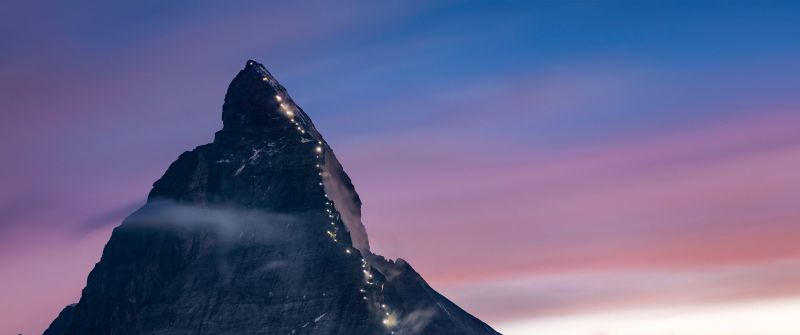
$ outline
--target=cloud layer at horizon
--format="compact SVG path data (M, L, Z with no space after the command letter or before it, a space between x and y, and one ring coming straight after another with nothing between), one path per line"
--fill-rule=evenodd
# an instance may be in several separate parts
M144 201L150 186L179 153L209 141L220 126L220 109L227 84L249 57L264 62L311 117L341 159L364 201L364 218L374 251L409 260L433 285L466 309L493 325L612 311L790 298L800 292L800 207L800 99L795 92L800 83L800 45L792 43L800 9L796 4L625 4L618 2L571 4L410 3L405 6L368 2L297 4L250 3L82 3L68 5L17 3L0 15L0 153L5 157L0 178L0 296L26 298L17 304L0 306L0 333L40 333L64 305L75 301L113 226Z

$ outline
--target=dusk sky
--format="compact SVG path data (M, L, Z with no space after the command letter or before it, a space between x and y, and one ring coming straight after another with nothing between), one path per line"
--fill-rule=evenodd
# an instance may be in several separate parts
M406 259L440 292L505 335L800 335L800 157L800 3L788 1L584 1L513 2L491 1L236 2L184 1L11 1L4 1L0 19L0 334L40 334L66 304L75 303L114 226L144 202L151 185L180 153L210 141L221 126L221 108L227 85L249 58L264 63L312 119L351 176L364 204L364 220L373 250L389 257Z

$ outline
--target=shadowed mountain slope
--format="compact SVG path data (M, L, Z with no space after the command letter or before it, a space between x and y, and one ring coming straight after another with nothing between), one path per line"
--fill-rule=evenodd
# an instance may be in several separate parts
M361 200L332 150L306 114L300 109L273 76L260 64L250 60L230 84L223 107L223 129L217 132L213 142L182 153L153 186L146 204L115 228L100 261L90 274L80 301L62 312L45 335L224 334L320 334L362 335L381 334L499 334L436 292L404 260L390 261L370 252L366 231L360 219Z

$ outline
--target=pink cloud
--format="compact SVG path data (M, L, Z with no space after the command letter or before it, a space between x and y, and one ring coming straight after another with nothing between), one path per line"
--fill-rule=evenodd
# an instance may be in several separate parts
M453 285L443 289L446 295L466 305L468 310L497 323L505 321L549 317L558 315L606 312L616 310L637 309L672 306L703 305L796 296L800 285L799 260L741 265L714 266L672 270L647 270L591 271L518 276L499 280Z

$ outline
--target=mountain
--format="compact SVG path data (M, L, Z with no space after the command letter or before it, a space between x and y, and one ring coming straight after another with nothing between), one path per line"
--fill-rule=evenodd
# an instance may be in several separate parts
M151 334L340 334L345 335L400 334L499 334L439 294L404 260L391 261L370 252L366 231L361 221L361 200L332 150L306 114L262 65L250 60L231 83L226 94L222 112L223 128L216 133L214 141L181 154L153 186L146 204L126 218L113 232L99 261L91 272L79 302L63 311L44 334L52 335Z

